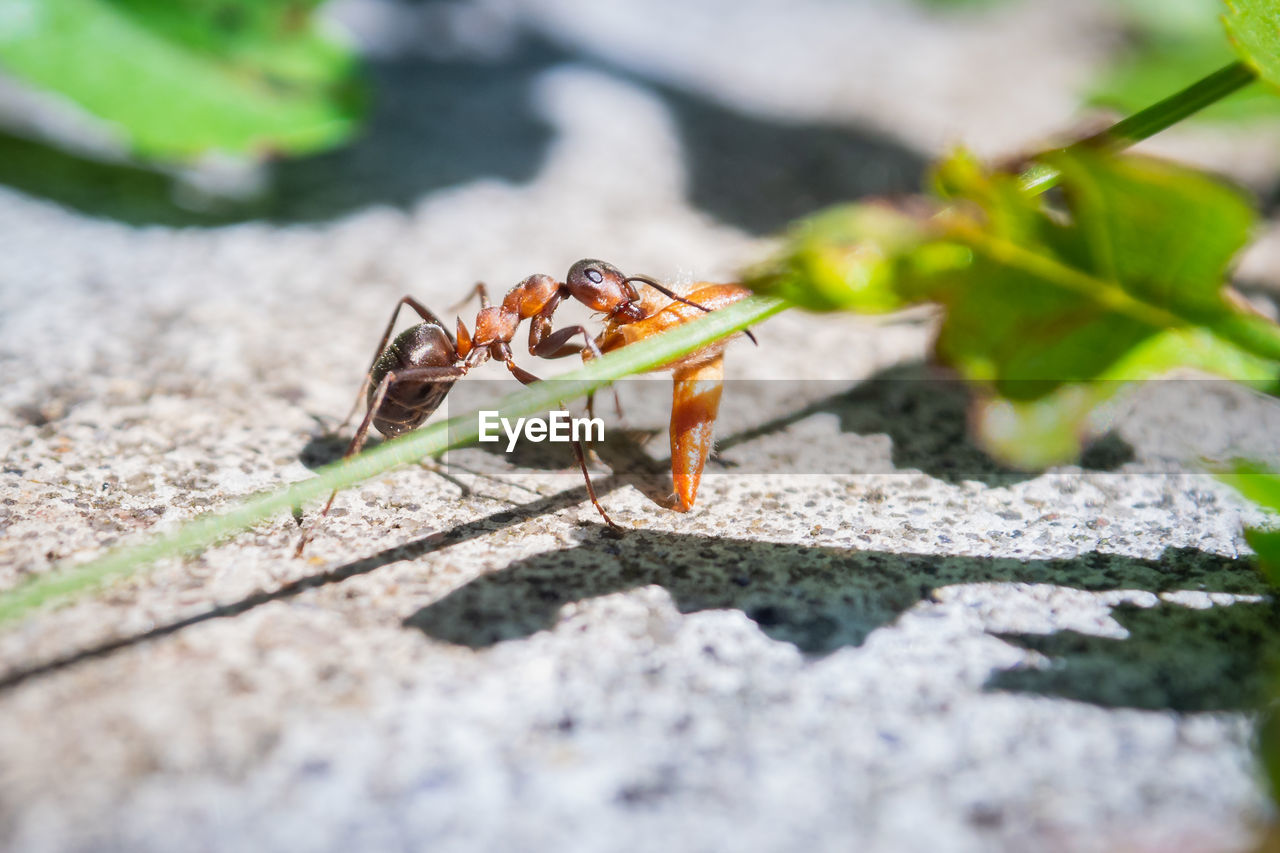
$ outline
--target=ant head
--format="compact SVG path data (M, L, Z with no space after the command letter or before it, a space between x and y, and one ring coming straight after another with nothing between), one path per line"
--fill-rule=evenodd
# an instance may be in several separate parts
M584 259L573 264L568 273L565 283L574 298L593 310L613 313L622 306L637 300L638 293L622 272L612 265L595 259Z

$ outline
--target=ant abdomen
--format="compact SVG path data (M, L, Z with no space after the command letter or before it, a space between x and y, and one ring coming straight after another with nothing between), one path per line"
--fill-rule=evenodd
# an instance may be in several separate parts
M367 404L372 407L378 387L389 373L401 373L410 369L426 367L452 367L458 358L453 339L446 329L433 323L422 323L406 330L397 336L376 361L371 369ZM393 438L412 430L421 424L437 409L449 392L456 378L421 381L402 379L391 383L373 416L373 425L384 437Z

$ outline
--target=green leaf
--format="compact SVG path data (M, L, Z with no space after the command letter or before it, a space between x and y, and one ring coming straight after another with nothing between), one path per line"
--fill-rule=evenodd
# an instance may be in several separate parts
M186 159L211 151L254 156L312 151L339 143L353 133L362 110L363 92L354 78L355 62L349 50L322 32L311 14L314 0L0 0L0 67L38 87L61 93L95 115L115 125L137 155L162 159Z
M1076 147L1044 156L1043 162L1059 179L1063 197L1052 205L1012 174L985 172L975 159L961 152L941 162L934 175L935 189L952 206L908 214L882 205L861 205L827 211L793 230L780 255L747 283L815 310L885 311L924 301L940 302L945 311L934 349L937 360L955 369L978 388L973 421L986 448L1008 464L1036 468L1072 459L1079 453L1091 411L1129 383L1185 367L1262 385L1274 383L1280 370L1280 327L1240 305L1224 287L1228 266L1249 236L1254 217L1246 198L1237 190L1194 171L1154 160Z
M1075 457L1080 453L1085 435L1084 426L1091 412L1108 397L1106 386L1071 383L1035 400L1016 400L989 394L980 395L974 402L970 419L973 431L981 437L984 448L994 457L1009 465L1028 470L1041 469Z
M1275 380L1280 352L1280 329L1230 302L1224 284L1228 264L1248 238L1254 214L1238 191L1193 171L1155 160L1110 155L1085 149L1053 154L1044 160L1059 172L1067 209L1051 210L1038 198L1016 192L1012 176L997 175L962 189L984 213L979 224L958 216L951 235L970 242L977 260L938 293L948 310L937 343L938 357L984 388L974 419L984 445L1008 463L1034 468L1077 456L1091 410L1129 383L1188 367L1240 380L1265 383Z
M1165 374L1173 370L1190 368L1260 385L1272 384L1280 371L1274 363L1254 357L1201 327L1169 329L1146 337L1121 358L1091 379L1064 383L1041 395L1027 393L1044 387L1038 381L1003 381L999 389L1005 394L981 393L974 402L971 423L982 445L994 457L1018 469L1037 470L1077 458L1089 436L1089 419L1096 408L1123 390L1128 383Z
M1264 80L1274 87L1280 87L1280 4L1275 0L1225 0L1226 10L1223 20L1232 45L1238 55Z
M1250 528L1245 531L1246 540L1250 546L1258 555L1259 565L1268 581L1273 586L1280 586L1280 530L1263 530Z
M1044 158L1058 169L1079 232L1089 256L1085 263L1092 270L1136 298L1196 322L1208 322L1231 309L1224 297L1223 284L1229 262L1248 240L1255 216L1247 198L1237 190L1196 171L1157 160L1135 157L1116 157L1086 150Z

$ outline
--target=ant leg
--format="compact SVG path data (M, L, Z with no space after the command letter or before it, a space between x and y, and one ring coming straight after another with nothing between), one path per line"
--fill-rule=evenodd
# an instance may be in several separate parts
M571 326L552 332L552 317L563 297L557 290L547 300L540 310L530 318L529 347L530 354L536 357L551 359L576 355L588 350L594 358L603 356L598 344L588 331L581 325ZM579 334L583 337L583 345L569 345L570 339Z
M391 386L398 381L427 381L461 377L467 372L465 367L425 367L413 368L387 374L379 384L362 421L343 456L343 460L349 458L360 452L366 441L375 415L381 406ZM321 512L309 530L304 533L295 550L294 557L300 557L306 545L312 538L329 513L338 491L334 489L331 493Z
M436 460L424 460L420 464L424 469L436 474L458 488L460 492L459 497L464 498L471 497L474 491L473 488L452 474Z
M525 385L529 385L543 380L517 365L512 359L508 358L505 362L506 367L518 381Z
M625 417L616 384L609 387L615 404L615 410L619 421L625 421ZM595 391L588 393L586 401L586 410L588 419L595 420ZM592 458L597 461L602 461L597 451L593 447L589 447L588 450Z
M412 297L405 295L398 301L367 370L363 381L352 407L336 431L340 431L346 427L354 417L367 393L372 371L379 357L383 354L397 320L400 309L406 305L413 309L421 318L425 322L433 322L448 332L448 328L435 313Z
M611 530L620 535L624 533L624 529L613 521L600 503L589 474L584 450L580 441L576 439L570 439L576 461L583 475L590 500ZM542 380L515 364L513 360L507 359L505 363L510 372L523 384L529 385Z
M580 354L584 350L589 351L596 359L602 357L601 351L589 332L583 326L577 325L563 328L544 336L540 334L535 342L531 333L531 354L537 357L552 359ZM581 345L568 344L569 340L580 333L583 337L585 343Z
M611 530L620 535L626 531L612 520L600 503L589 474L586 462L585 453L581 442L576 439L571 439L571 445L578 465L584 477L586 487L590 500Z
M566 327L539 339L536 343L531 340L531 354L543 358L552 359L564 357L588 351L595 359L603 356L597 344L584 327L579 326ZM623 408L616 387L611 387L618 419L624 418ZM589 417L594 417L594 393L588 395L587 408ZM577 334L582 334L586 345L572 345L567 342Z
M466 305L472 298L478 296L481 304L481 310L490 306L490 302L486 286L483 282L477 282L475 286L459 301L445 309L447 313L454 312Z

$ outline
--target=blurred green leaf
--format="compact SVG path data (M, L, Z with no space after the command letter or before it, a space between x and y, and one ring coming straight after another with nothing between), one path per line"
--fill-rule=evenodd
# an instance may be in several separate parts
M1226 12L1223 18L1229 38L1238 55L1255 70L1260 78L1274 87L1280 87L1280 0L1225 0Z
M952 236L968 236L976 262L937 291L947 311L936 345L938 357L987 389L978 400L974 421L980 439L998 458L1028 468L1069 460L1078 454L1091 410L1129 383L1187 367L1246 381L1267 382L1276 378L1280 347L1253 352L1235 327L1260 321L1227 300L1224 285L1227 265L1248 238L1254 214L1237 191L1191 170L1158 161L1080 150L1044 158L1060 172L1066 210L1049 210L1040 198L1019 192L1012 175L975 176L962 157L942 172L954 184L962 166L967 182L957 187L984 212L980 226L959 217Z
M1075 223L1062 232L1070 237L1060 244L1068 261L1077 250L1079 263L1139 300L1163 308L1193 322L1210 323L1219 315L1233 310L1224 297L1223 285L1229 262L1248 240L1255 216L1248 200L1240 191L1194 170L1147 158L1110 156L1085 149L1044 158L1060 170L1062 185Z
M1095 409L1124 389L1128 383L1155 377L1182 368L1192 368L1246 382L1269 386L1280 374L1276 365L1251 355L1200 327L1169 329L1150 335L1122 358L1090 380L1067 382L1040 396L1030 397L1025 393L1041 387L1037 382L1003 382L1007 395L983 393L974 401L971 422L981 445L994 457L1022 469L1037 470L1078 458L1089 432L1089 419Z
M787 232L784 250L771 260L746 273L755 288L814 311L850 310L868 313L892 312L927 298L927 294L912 287L919 276L970 262L969 252L965 247L944 244L934 239L923 220L885 204L872 202L835 207L798 222Z
M363 93L354 77L355 59L345 47L321 31L312 14L314 0L0 0L0 67L34 85L67 96L92 114L116 125L137 155L160 159L187 159L212 150L250 156L305 152L331 146L352 135L362 110Z
M1070 460L1078 455L1090 412L1128 383L1187 367L1257 384L1274 382L1280 369L1280 328L1231 300L1224 284L1229 263L1248 238L1254 217L1246 199L1235 189L1196 172L1159 161L1082 149L1054 153L1042 159L1060 174L1062 193L1057 208L1023 187L1014 174L988 173L963 152L942 161L935 174L935 190L952 205L908 215L891 208L865 205L833 209L794 230L778 259L747 278L750 285L818 310L882 311L927 300L945 308L935 347L936 358L972 382L979 392L972 421L985 448L1006 463L1033 468Z
M1217 475L1221 480L1234 488L1250 501L1275 513L1280 513L1280 473L1257 461L1240 460L1227 472ZM1280 529L1248 528L1245 532L1246 540L1256 553L1260 569L1271 585L1280 587Z
M1257 553L1260 567L1264 575L1272 586L1280 586L1280 530L1265 530L1249 528L1245 532L1246 540L1250 546Z
M1220 479L1233 487L1249 500L1275 512L1280 513L1280 474L1258 462L1241 460L1234 465L1231 471L1219 475Z

